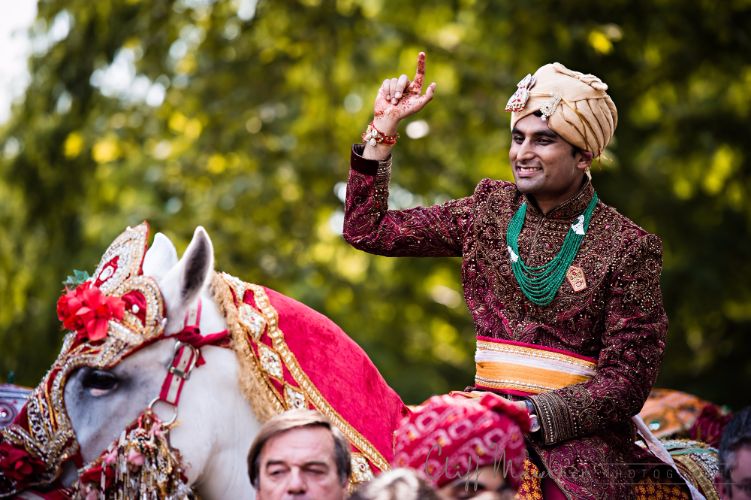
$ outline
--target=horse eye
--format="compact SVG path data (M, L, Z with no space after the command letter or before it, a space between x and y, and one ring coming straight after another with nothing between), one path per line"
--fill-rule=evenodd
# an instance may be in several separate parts
M102 395L102 391L109 391L118 386L118 378L110 372L102 370L90 369L85 372L82 381L83 388L92 391L93 395L97 396Z

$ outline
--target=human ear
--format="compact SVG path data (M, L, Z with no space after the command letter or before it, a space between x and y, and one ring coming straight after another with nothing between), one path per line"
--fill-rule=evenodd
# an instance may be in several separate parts
M578 151L579 158L577 162L577 168L585 171L589 169L593 160L593 154L588 151Z

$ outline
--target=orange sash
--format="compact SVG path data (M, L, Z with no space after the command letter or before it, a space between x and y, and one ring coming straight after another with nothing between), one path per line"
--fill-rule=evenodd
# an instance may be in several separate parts
M596 359L561 350L517 342L478 336L475 359L476 365L475 388L514 395L525 396L547 392L587 381L595 375L596 367ZM632 420L648 449L664 463L672 467L685 480L694 500L705 499L692 483L686 479L665 447L652 433L639 415L635 415Z
M594 359L557 349L548 348L534 345L485 337L477 337L475 386L479 389L488 389L500 392L520 395L539 394L587 381L595 375L596 363Z

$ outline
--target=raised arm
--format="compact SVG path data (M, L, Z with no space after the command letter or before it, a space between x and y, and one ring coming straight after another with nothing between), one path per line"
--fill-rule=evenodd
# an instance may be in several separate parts
M356 248L375 254L391 256L462 256L464 238L471 225L473 210L477 194L431 207L420 207L404 210L388 210L388 186L391 160L366 160L360 155L363 145L354 145L352 153L351 166L347 188L343 234L346 241Z
M419 207L406 210L388 210L388 189L391 167L390 151L393 145L392 141L372 140L365 136L365 144L355 145L352 151L348 184L343 235L346 240L356 248L373 253L392 256L461 256L464 236L470 224L474 196L427 208ZM420 111L432 98L436 83L431 83L423 94L425 67L425 54L421 52L418 57L415 78L411 83L405 75L384 80L375 99L373 127L381 134L393 137L401 120Z

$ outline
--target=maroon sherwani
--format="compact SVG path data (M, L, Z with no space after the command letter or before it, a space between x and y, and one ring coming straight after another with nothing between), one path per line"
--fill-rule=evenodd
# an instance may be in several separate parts
M583 270L587 287L577 292L565 279L553 301L543 308L532 303L523 294L513 274L507 250L506 233L510 219L524 201L529 203L519 242L521 257L529 267L544 264L556 255L572 222L585 210L595 191L587 181L576 195L545 215L510 182L482 179L471 196L431 207L394 211L387 208L391 160L378 161L361 158L362 145L353 146L345 209L344 238L352 245L367 252L389 256L461 256L464 296L475 323L476 335L560 349L596 359L596 375L588 381L531 397L543 428L529 440L546 470L569 498L626 498L631 496L631 483L641 478L642 467L634 464L657 460L635 444L635 430L629 419L639 412L656 379L665 346L667 319L662 303L660 284L662 241L599 200L586 235L573 264Z

